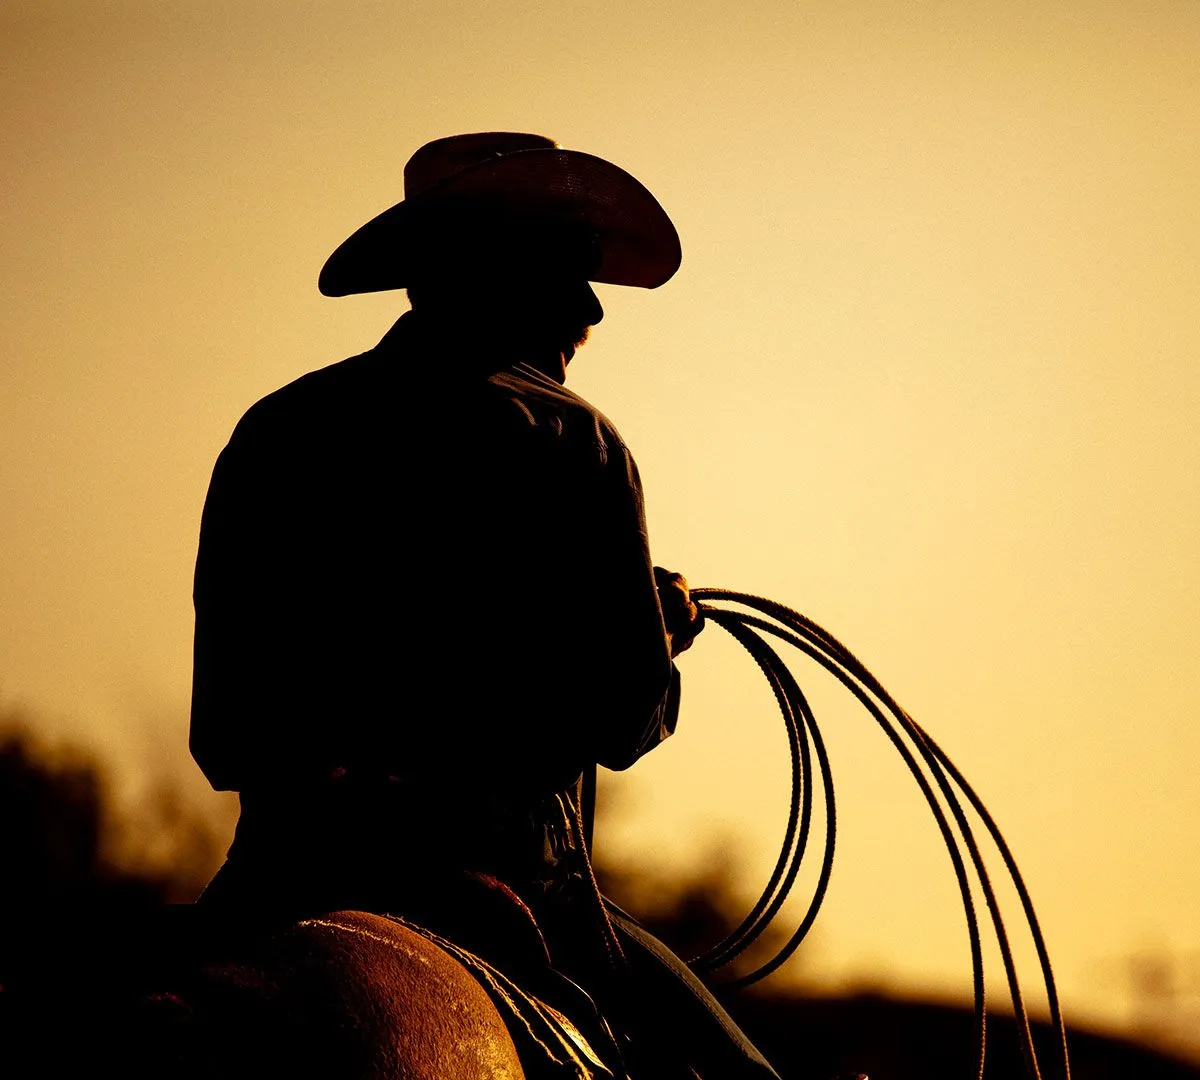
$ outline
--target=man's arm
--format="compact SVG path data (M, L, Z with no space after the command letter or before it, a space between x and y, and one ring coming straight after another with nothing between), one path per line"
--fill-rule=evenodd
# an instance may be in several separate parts
M671 659L686 649L704 624L701 614L690 599L685 578L653 566L650 559L641 482L635 461L618 440L611 448L602 473L605 489L597 504L589 585L607 619L600 619L605 641L595 652L599 677L613 686L608 715L602 722L600 764L612 769L625 769L675 731L680 699L680 676Z

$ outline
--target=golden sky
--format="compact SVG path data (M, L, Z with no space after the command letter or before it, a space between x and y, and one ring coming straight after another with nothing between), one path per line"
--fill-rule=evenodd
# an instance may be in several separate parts
M190 670L190 577L201 504L213 460L243 409L276 385L373 344L405 304L400 294L331 300L318 296L315 275L328 252L358 224L401 197L402 163L422 141L461 130L538 130L624 165L654 190L677 223L685 252L680 274L659 292L598 288L608 316L572 366L570 384L614 418L642 466L655 559L702 584L761 592L797 607L843 638L952 755L991 805L1029 877L1073 1018L1118 1025L1132 1021L1121 960L1137 950L1200 954L1200 724L1200 369L1200 9L1193 1L1093 3L675 2L161 3L0 2L4 365L0 373L0 692L137 768L150 761L182 772ZM882 737L810 674L827 719L844 814L840 860L803 974L831 985L962 994L969 984L966 945L948 861ZM685 712L679 735L620 782L624 811L607 842L639 856L686 862L727 832L747 846L747 887L759 883L784 824L785 740L749 665L713 630L684 658Z

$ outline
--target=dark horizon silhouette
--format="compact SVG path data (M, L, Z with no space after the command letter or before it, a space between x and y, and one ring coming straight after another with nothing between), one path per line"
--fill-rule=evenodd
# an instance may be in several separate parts
M0 852L6 883L0 898L0 1029L11 1046L12 999L54 952L43 935L55 935L72 912L85 912L115 928L132 928L168 903L190 900L212 872L221 854L213 830L196 811L164 794L163 815L155 822L131 820L131 809L116 805L102 763L89 751L67 745L50 752L10 717L0 717ZM972 1033L969 1007L896 998L870 991L831 997L798 992L777 980L770 981L724 1002L786 1080L823 1079L857 1069L877 1080L958 1080L969 1071ZM657 903L636 912L649 930L686 956L726 933L743 913L744 898L738 894L728 870L737 860L728 859L708 877L647 883L644 868L612 864L600 849L595 862L604 892L623 906L637 908L639 896L655 895ZM1072 1072L1078 1080L1200 1080L1200 1068L1132 1040L1071 1028ZM994 1015L990 1019L988 1078L1022 1077L1018 1047L1010 1016ZM155 831L152 859L121 863L116 853L138 850L128 833L139 829ZM113 941L93 942L94 957L74 955L72 963L111 960ZM177 829L177 846L163 844L158 829ZM1035 1023L1035 1038L1044 1043L1052 1034L1045 1023Z

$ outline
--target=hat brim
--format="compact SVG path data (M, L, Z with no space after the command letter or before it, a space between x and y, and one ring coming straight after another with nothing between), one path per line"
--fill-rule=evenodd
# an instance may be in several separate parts
M678 232L655 197L633 176L604 159L578 151L540 148L498 156L456 174L419 195L396 204L359 228L334 251L322 268L318 285L324 296L339 296L409 287L421 280L430 221L452 213L456 204L485 208L509 219L557 220L587 229L595 241L595 264L587 278L599 282L656 289L673 275L681 262Z

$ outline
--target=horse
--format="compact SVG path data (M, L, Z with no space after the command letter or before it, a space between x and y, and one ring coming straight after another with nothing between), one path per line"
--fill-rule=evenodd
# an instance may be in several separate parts
M160 1080L246 1080L268 1076L357 1080L606 1080L623 1074L609 1044L602 1053L567 1014L528 992L483 958L402 917L357 910L334 911L271 925L212 924L194 910L179 909L145 927L117 929L98 947L95 920L79 919L47 951L47 979L6 998L2 1069L7 1077L63 1077L94 1073Z
M593 1080L652 1077L656 1080L777 1080L774 1072L683 962L600 895L588 858L578 798L551 801L558 811L536 813L525 826L491 823L508 841L499 844L472 812L458 820L447 809L425 830L397 831L398 813L370 789L335 785L316 799L243 803L243 819L226 863L198 902L150 911L126 908L33 912L23 921L33 961L0 999L0 1072L16 1078L111 1073L131 1078L299 1077ZM503 848L516 861L508 868L522 895L500 877L462 867L472 834L479 853ZM416 810L404 802L402 820L416 820ZM516 872L526 847L534 863Z

